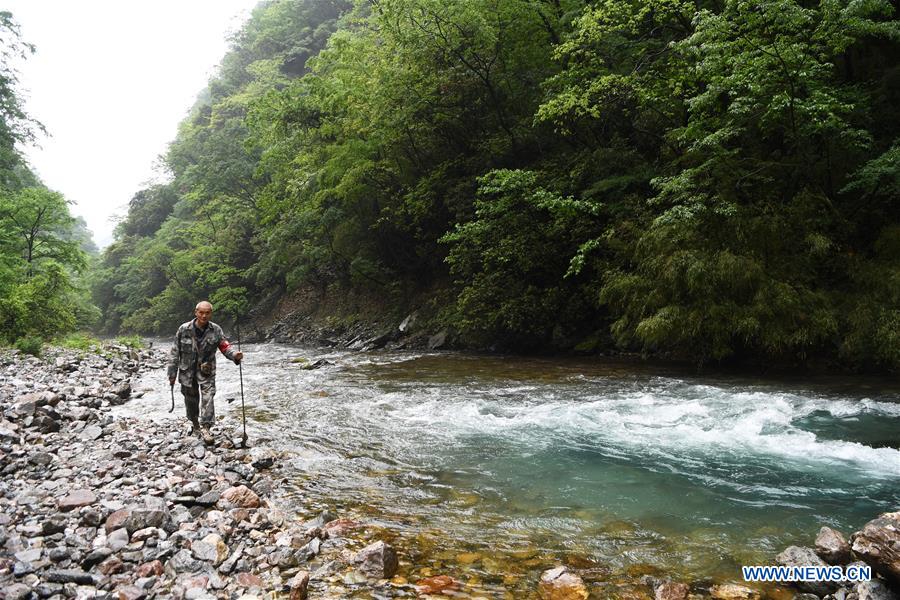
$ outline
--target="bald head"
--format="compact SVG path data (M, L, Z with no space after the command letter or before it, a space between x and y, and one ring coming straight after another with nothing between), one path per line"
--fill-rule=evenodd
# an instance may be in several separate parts
M198 302L196 306L195 307L195 311L200 310L207 310L212 311L213 307L209 301L204 300L199 302Z

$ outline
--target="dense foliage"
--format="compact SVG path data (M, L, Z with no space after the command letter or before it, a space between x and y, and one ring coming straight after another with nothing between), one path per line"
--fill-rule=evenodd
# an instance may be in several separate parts
M66 199L42 185L21 156L21 146L32 142L42 127L23 110L13 62L30 54L34 48L21 41L18 28L10 12L0 12L0 342L15 343L24 351L37 353L42 341L78 328L92 326L101 314L88 300L86 291L77 285L78 276L86 271L88 256L86 250L95 249L83 221L71 217Z
M166 157L173 181L137 193L97 276L94 292L110 330L164 331L188 314L195 299L206 296L235 316L267 297L301 288L335 288L381 294L403 308L429 290L439 319L454 327L463 343L516 350L618 347L704 361L732 359L795 363L824 358L854 368L900 368L900 33L895 6L887 0L764 1L610 0L387 0L357 1L276 0L260 3L180 130Z

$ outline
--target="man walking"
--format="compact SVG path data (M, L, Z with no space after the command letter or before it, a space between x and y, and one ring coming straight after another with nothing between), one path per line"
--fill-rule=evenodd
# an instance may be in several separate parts
M207 301L200 301L195 308L195 318L179 326L170 355L168 366L168 375L170 386L174 386L177 376L184 398L187 417L192 422L192 434L198 430L205 444L212 444L214 439L210 431L214 421L214 410L216 353L217 349L236 364L240 363L243 357L242 352L235 351L225 337L221 327L210 321L213 309L212 305Z

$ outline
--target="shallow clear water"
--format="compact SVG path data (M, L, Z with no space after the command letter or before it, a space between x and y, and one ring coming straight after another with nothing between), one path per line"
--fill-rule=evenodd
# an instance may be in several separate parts
M251 439L267 438L295 451L296 486L285 491L302 511L325 501L404 538L416 567L407 576L466 572L474 589L491 596L533 587L540 570L563 560L600 580L661 570L692 579L740 580L740 564L767 564L788 544L811 545L819 526L828 524L848 534L882 511L900 508L900 400L889 384L858 380L769 381L720 376L696 377L661 368L596 360L534 359L446 354L343 353L267 344L247 346L244 373ZM125 409L166 418L169 401L163 373L153 373L142 384L154 390ZM240 419L237 370L225 361L220 365L217 407L231 419ZM308 372L290 358L329 359L336 364ZM315 486L316 496L301 494L302 483Z

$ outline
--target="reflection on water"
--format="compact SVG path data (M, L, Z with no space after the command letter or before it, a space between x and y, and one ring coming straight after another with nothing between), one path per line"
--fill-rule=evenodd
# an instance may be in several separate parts
M767 563L787 544L811 544L820 525L831 525L848 534L878 513L900 506L900 406L896 390L880 382L833 379L827 382L765 381L736 377L688 377L671 369L611 362L426 354L357 354L301 349L271 344L247 346L244 373L250 439L268 438L294 451L295 486L284 489L299 511L312 512L327 504L349 512L400 541L411 562L402 574L410 579L448 572L485 596L522 598L533 592L540 571L561 561L576 567L596 584L616 585L644 573L668 572L693 580L739 580L740 565ZM219 398L236 397L233 403L217 402L230 420L241 418L237 371L225 363L219 370ZM132 403L123 410L164 417L169 391L159 384L141 403ZM327 359L337 364L317 370L304 370L295 358Z

